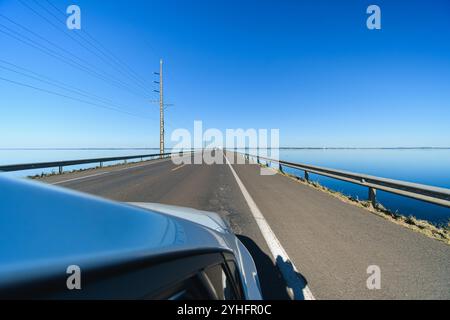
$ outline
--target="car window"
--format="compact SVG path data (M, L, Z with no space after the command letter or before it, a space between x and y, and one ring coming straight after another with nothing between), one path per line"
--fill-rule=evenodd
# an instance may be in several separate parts
M241 277L239 271L239 270L234 260L227 259L226 264L230 273L230 274L233 278L233 283L234 281L236 291L239 297L239 299L244 299L244 296L242 286Z
M206 277L213 289L218 300L235 300L239 298L236 292L235 287L233 283L233 278L229 274L226 268L223 264L219 264L205 269L204 273Z
M221 254L191 256L165 264L153 269L155 272L152 276L158 273L161 284L155 292L147 295L148 299L181 300L232 300L243 299L241 287L236 281L240 282L238 272L236 265L231 255L226 258Z
M152 299L169 300L207 300L215 298L210 289L204 282L198 274L190 278L179 282L167 288L156 296L153 296Z

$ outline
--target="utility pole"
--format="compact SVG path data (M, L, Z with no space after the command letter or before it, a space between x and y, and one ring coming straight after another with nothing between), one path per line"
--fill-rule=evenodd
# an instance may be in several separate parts
M159 71L160 79L160 107L160 153L163 154L165 149L164 146L164 132L165 134L164 127L164 103L163 98L164 100L163 93L163 61L164 60L160 59L160 73Z
M155 75L159 75L159 81L154 81L154 83L159 84L159 90L152 90L155 92L159 93L160 97L159 99L160 111L160 154L163 154L165 149L164 144L164 137L165 133L164 126L164 108L165 110L163 91L163 59L160 59L160 68L159 72L154 72Z

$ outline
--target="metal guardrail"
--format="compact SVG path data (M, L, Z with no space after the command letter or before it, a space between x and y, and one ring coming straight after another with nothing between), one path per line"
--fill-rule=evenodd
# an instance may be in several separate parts
M301 170L304 171L304 179L308 181L310 173L328 177L368 187L368 199L375 207L377 203L376 196L376 191L379 190L407 197L450 208L450 189L403 181L350 172L311 165L296 163L240 152L233 150L249 159L250 157L255 158L257 163L261 163L261 160L271 163L278 163L280 171L283 171L283 166ZM151 154L128 156L87 159L22 164L4 165L0 167L0 172L6 172L57 167L59 168L59 173L63 173L65 166L70 166L84 164L99 163L101 168L105 162L120 161L125 161L135 159L141 159L141 161L145 158L158 157L162 158L171 156L173 154L180 154L180 152L175 153ZM195 150L181 153L193 153Z
M162 158L168 157L174 154L180 154L180 152L175 153L149 154L140 155L112 157L100 158L89 159L71 160L51 162L32 163L7 165L0 166L0 172L22 171L24 170L37 169L59 167L59 174L63 173L65 166L70 166L84 164L99 163L101 168L105 162L120 161L124 161L136 159L141 159L141 161L145 158L159 157ZM181 152L184 153L191 153L195 151L189 151L187 152Z
M363 186L368 187L368 199L375 207L377 204L376 195L376 191L379 190L407 197L450 208L450 189L420 184L362 174L316 166L277 160L266 157L234 151L248 158L255 158L258 165L263 160L270 164L273 163L278 163L280 172L283 172L283 166L301 170L304 171L304 179L309 181L309 174L311 173L332 178L339 180L348 182Z

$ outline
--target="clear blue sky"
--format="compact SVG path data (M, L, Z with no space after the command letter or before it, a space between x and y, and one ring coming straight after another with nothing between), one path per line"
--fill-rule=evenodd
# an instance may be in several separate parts
M80 5L82 12L82 28L138 73L148 87L148 98L135 95L109 84L0 32L0 59L111 100L122 109L139 117L98 107L37 91L0 80L0 147L158 147L158 106L147 101L158 97L152 90L153 73L159 66L159 57L164 58L166 69L166 102L177 104L167 110L167 138L177 126L192 129L194 120L202 120L207 128L279 128L282 146L388 147L399 146L450 146L450 1L283 1L253 0L249 1L115 0L49 0L62 11L70 4ZM86 61L102 74L106 73L128 83L132 90L143 92L137 83L103 61L67 36L80 31L69 31L44 9L58 15L46 0L21 0L59 26L59 30L15 0L0 0L0 13ZM0 77L72 96L77 96L72 93L0 68ZM380 5L382 13L382 30L371 31L366 28L366 7L371 4ZM55 48L0 16L0 31L5 26L49 48ZM55 49L61 55L68 54Z

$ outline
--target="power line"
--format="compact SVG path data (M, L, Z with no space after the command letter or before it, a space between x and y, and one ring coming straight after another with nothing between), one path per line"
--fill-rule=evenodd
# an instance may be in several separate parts
M137 74L137 73L110 51L105 47L98 41L94 38L86 31L83 28L82 32L86 34L86 35L94 41L108 53L109 53L111 57L112 57L120 64L124 66L124 68L128 69L130 73L135 75L134 78L139 80L143 83L143 84L147 85L144 80L140 80L142 78Z
M38 15L60 31L84 48L101 60L106 63L110 65L111 67L116 68L108 61L107 61L102 57L101 57L96 53L76 39L70 34L64 31L62 31L66 29L62 29L43 16L39 14ZM57 23L62 23L60 24L65 25L65 21L61 20L56 16L41 3L35 0L35 4L45 11L55 19ZM136 84L145 90L146 91L149 89L144 86L141 85L143 84ZM124 74L121 70L115 69L124 75L126 76L128 75ZM77 32L73 33L73 34L79 37L81 37L80 36ZM34 9L33 12L37 13ZM81 38L85 41L87 41L85 39ZM31 9L29 6L27 7Z
M1 63L6 64L15 68L29 73L38 77L46 80L52 82L70 87L70 85L67 85L62 82L37 73L25 68L19 66L13 63L0 59ZM109 103L115 103L112 100L98 96L99 95L92 94L84 90L78 88L72 87L76 90L82 93L84 93L90 95L99 99L103 99L103 100L108 102Z
M0 14L0 15L11 23L25 30L31 34L88 66L87 67L39 43L1 24L6 29L11 32L0 29L0 32L61 61L77 69L85 72L108 83L126 90L138 95L135 91L130 88L125 83L102 71L100 71L108 76L106 78L100 73L96 71L96 67L90 68L92 64L50 41L29 29ZM111 66L129 79L131 77L141 84L132 81L136 85L143 88L147 92L147 87L138 74L103 45L85 30L80 31L93 41L88 40L79 33L72 33L87 43L105 57L108 61L101 57L95 52L69 34L64 32L65 28L61 28L46 17L21 0L18 0L22 5L44 20L53 27L64 33L64 34L101 60ZM105 103L107 100L109 105L111 100L93 94L78 88L73 87L64 83L38 74L34 72L10 63L17 69L36 75L32 76L9 68L1 67L4 69L42 82L72 93ZM45 89L28 84L0 77L0 80L39 91L77 101L97 107L119 112L141 118L141 116L122 110L102 105L68 95ZM47 9L35 0L34 2L42 9L52 16L57 22L61 22L58 18ZM46 0L47 3L60 12L49 0ZM169 106L163 105L163 111ZM93 44L94 41L97 45Z
M49 90L41 88L31 85L20 82L5 78L1 77L0 76L0 80L14 84L20 86L29 88L46 93L58 96L72 100L80 102L101 108L106 109L113 111L118 112L136 117L143 119L152 119L145 117L143 117L139 115L122 110L102 105L74 97L59 93Z
M83 28L83 29L79 30L88 37L99 46L99 47L95 46L95 45L88 41L79 34L77 33L78 36L82 38L87 42L89 43L105 56L108 57L105 53L109 54L111 60L115 60L117 64L122 66L125 70L126 68L134 78L141 81L144 85L147 85L146 80L145 80L136 72L124 62L119 58L111 51L107 48L99 41L87 31ZM47 3L56 11L65 17L65 12L54 5L50 0L46 0ZM100 46L101 50L99 49Z
M70 34L64 31L64 29L60 27L51 21L46 17L37 11L26 3L21 0L18 0L23 6L45 21L53 27L64 34L64 35L68 37L79 44L81 46L87 50L101 59L105 60L100 57L94 52L76 39ZM116 82L120 83L122 86L128 88L125 90L127 90L138 96L142 94L137 93L121 80L117 80L117 78L110 76L107 76L115 79L111 79Z
M94 51L82 43L66 31L53 23L47 19L43 16L39 14L40 18L44 17L46 21L77 43L84 48L101 60L126 77L146 92L147 92L148 88L144 85L134 80L127 74L113 65L112 63L99 55ZM41 3L35 0L34 2L47 13L52 16L54 20L58 23L65 26L65 21L61 20L49 10ZM74 33L74 35L78 36L92 46L93 45L80 36L78 33ZM32 11L36 13L35 9Z
M4 28L10 32L0 29L0 32L18 41L34 48L42 52L71 66L76 69L83 71L95 77L121 89L128 91L133 94L139 97L143 97L141 95L130 88L125 84L119 80L111 79L107 77L88 67L82 65L70 57L66 57L51 49L50 49L44 45L40 44L16 31L15 31L0 23L0 26Z
M81 58L77 56L71 52L40 35L26 27L15 21L0 13L0 17L4 19L18 27L24 30L28 33L33 35L38 38L46 42L56 48L60 50L70 56L71 56L85 64L91 68L95 69L97 67L92 64L84 59ZM115 77L103 71L101 71L106 77L114 79L116 81ZM13 31L21 36L25 37L19 33L15 31ZM8 28L11 32L13 30ZM6 28L3 24L2 26Z
M94 100L96 100L104 104L108 104L120 108L124 108L124 107L116 104L109 99L100 97L96 95L75 87L66 84L60 81L55 80L18 66L15 64L0 59L1 63L8 65L25 72L18 71L11 68L5 67L0 65L0 68L36 80L53 86L76 94Z

